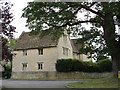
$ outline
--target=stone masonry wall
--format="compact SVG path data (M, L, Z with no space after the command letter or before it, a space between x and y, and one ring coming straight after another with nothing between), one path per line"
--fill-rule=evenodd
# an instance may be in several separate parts
M112 77L113 75L113 73L107 73L109 72L101 73L91 73L77 72L71 72L67 73L57 72L14 72L13 71L12 76L11 78L15 78L18 79L16 78L21 79L19 78L26 79L36 79L40 78L47 79L76 79L91 78L95 78L108 77Z

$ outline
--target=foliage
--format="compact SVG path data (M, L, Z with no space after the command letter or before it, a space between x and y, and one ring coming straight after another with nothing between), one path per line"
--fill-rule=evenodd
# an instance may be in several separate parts
M5 66L4 64L4 71L2 73L2 77L7 79L11 77L11 74L12 70L11 65L6 64Z
M98 61L99 60L104 59L109 57L107 56L110 56L108 52L108 48L105 43L105 41L103 37L103 32L100 30L94 27L90 27L92 28L89 30L82 29L82 31L77 31L77 33L81 36L83 36L77 40L77 43L84 44L84 46L82 46L79 50L81 53L89 55L89 58L92 58Z
M32 30L43 30L43 28L49 29L53 28L57 30L59 28L64 28L68 29L69 32L78 31L78 32L82 32L84 31L84 33L81 37L85 37L84 38L83 42L88 44L83 44L87 46L85 47L83 47L83 51L90 53L91 56L93 56L91 54L95 54L105 57L109 54L114 62L113 66L114 66L113 70L116 72L117 72L119 68L120 71L120 35L116 34L116 31L115 24L120 24L119 22L120 20L120 1L117 2L71 2L30 2L24 9L23 17L27 18L27 26ZM92 32L92 36L91 37L90 33L86 32L86 28L85 30L82 29L81 24L82 26L82 23L92 24L92 27L98 28L98 27L103 29L102 33L101 34L98 30L92 30L95 28L88 30ZM85 13L84 15L85 19L81 18L83 17L78 17L80 13ZM96 44L95 47L93 47L93 42L97 43ZM75 26L76 28L76 29L74 28ZM77 27L81 27L81 28L79 28Z
M4 70L2 73L2 77L5 78L10 78L11 74L11 70L12 72L11 68L12 67L7 64L5 63L12 62L12 54L10 50L7 48L9 48L7 44L8 44L8 39L4 38L2 38L2 62L1 60L0 64L3 66Z
M8 2L0 0L0 6L1 20L2 30L2 34L4 34L4 35L9 37L13 37L13 31L14 33L16 28L15 27L11 25L11 23L13 20L13 15L10 11L10 10L13 5L11 4L9 3L11 2Z
M18 40L14 38L10 38L9 40L8 38L8 44L7 44L10 50L13 50L13 48L15 44L15 42Z
M97 63L89 62L83 62L84 66L84 69L81 70L84 72L99 72L99 67ZM106 69L106 71L107 71L107 70ZM104 72L104 71L103 70L103 72Z
M95 63L91 62L86 62L78 60L70 59L61 59L57 60L56 66L56 70L59 72L71 72L75 71L90 72L111 72L112 70L112 65L111 60L107 59L101 60L100 61Z
M57 59L56 68L58 72L68 72L75 71L82 70L83 66L82 63L77 60L67 59L59 59L58 61Z
M10 50L7 48L9 48L7 44L8 44L8 39L4 38L2 38L2 60L9 61L9 60L12 61L12 54Z
M8 39L7 41L6 37L11 38L13 38L13 33L14 33L16 28L15 27L11 25L11 23L13 20L13 14L11 12L11 8L13 5L9 2L1 0L0 1L0 22L1 26L0 30L1 28L0 33L0 41L3 43L0 43L0 46L3 46L1 47L0 48L2 48L0 52L0 56L2 53L2 58L1 59L3 60L0 60L1 62L0 63L4 68L4 72L2 72L3 77L6 76L7 76L8 79L11 75L11 67L9 67L4 64L3 63L3 62L7 62L10 61L11 63L12 59L12 54L9 48L8 43ZM12 47L12 44L11 45Z
M2 43L2 60L4 60L8 61L8 59L11 60L13 59L11 59L12 55L9 49L8 48L8 44L7 46L8 41L5 37L5 36L9 38L12 38L13 36L13 32L15 32L15 27L11 25L11 23L13 20L13 15L10 10L13 5L11 4L9 3L11 2L2 1L0 0L0 5L1 19L2 31L2 35L4 35L0 38L2 42L1 45Z
M117 17L117 22L119 19L120 14L119 11L120 2L109 3L99 3L95 2L91 3L85 2L80 3L72 2L73 3L65 2L54 2L50 3L46 2L30 2L27 7L24 8L24 12L22 16L27 18L27 26L32 30L41 30L45 28L47 29L52 28L52 29L55 28L55 29L63 27L69 27L68 30L74 34L72 35L78 35L83 37L77 42L79 43L83 43L88 46L80 48L81 53L87 54L88 52L90 56L88 57L96 58L99 60L100 57L108 58L107 56L111 55L109 54L108 53L108 46L107 48L104 38L103 40L104 35L103 31L97 29L96 27L102 27L105 20L104 17L104 13L110 13ZM81 26L81 23L89 23L89 21L93 25L90 30L86 30L85 28ZM85 20L83 20L83 21L77 17L80 12L85 12L85 16L84 14ZM96 14L93 18L91 15L91 13ZM96 11L92 10L95 9ZM106 8L107 6L107 10ZM93 45L94 44L96 45Z
M112 66L111 68L112 64L112 61L108 59L102 59L104 60L100 60L98 63L99 69L100 72L105 71L110 71L108 72L112 71Z

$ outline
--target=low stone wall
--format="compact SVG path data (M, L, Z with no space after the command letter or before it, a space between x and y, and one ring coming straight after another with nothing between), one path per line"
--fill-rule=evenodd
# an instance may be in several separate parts
M70 72L66 73L58 72L13 72L12 75L11 79L12 78L20 78L27 79L25 78L30 79L32 79L37 78L35 79L39 78L54 79L78 79L91 78L95 78L108 77L112 77L113 75L114 74L109 72L108 74L108 72L102 73L91 73L77 72Z

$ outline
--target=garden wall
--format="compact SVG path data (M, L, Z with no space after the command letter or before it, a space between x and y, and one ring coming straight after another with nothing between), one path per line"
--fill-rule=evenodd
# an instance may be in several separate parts
M13 71L12 76L11 78L15 78L18 79L16 78L21 79L19 78L26 79L36 79L40 78L47 79L78 79L91 78L95 78L108 77L112 77L113 75L114 74L110 72L98 73L91 73L77 72L70 72L66 73L60 72L14 72Z

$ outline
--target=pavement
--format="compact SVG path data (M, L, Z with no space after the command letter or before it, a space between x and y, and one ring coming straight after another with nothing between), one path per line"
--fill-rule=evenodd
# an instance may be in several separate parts
M35 80L37 81L32 81L28 80L30 81L24 80L0 80L1 83L2 81L2 87L7 88L65 88L65 84L68 83L75 82L77 81L41 81Z

